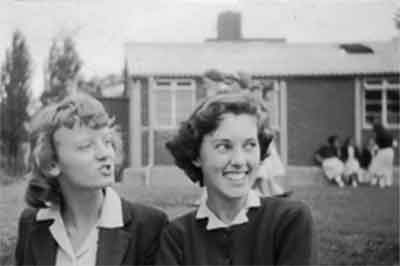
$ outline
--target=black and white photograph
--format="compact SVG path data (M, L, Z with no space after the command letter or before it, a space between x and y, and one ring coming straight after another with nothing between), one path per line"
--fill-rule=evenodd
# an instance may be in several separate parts
M59 266L131 265L399 265L400 94L400 2L392 0L0 0L0 266L54 265Z

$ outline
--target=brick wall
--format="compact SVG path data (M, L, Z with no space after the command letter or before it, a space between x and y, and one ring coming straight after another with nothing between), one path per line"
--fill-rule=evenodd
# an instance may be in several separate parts
M304 77L300 78L292 78L287 80L287 112L288 158L288 164L292 165L305 166L314 164L313 157L314 152L321 144L325 143L328 136L335 134L344 139L349 136L354 136L355 115L354 112L354 78L348 77Z

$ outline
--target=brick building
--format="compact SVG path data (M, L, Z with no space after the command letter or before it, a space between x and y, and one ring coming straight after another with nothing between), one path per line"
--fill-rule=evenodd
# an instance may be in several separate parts
M129 72L125 86L130 98L123 110L128 110L130 165L136 167L150 165L167 165L172 163L172 159L164 147L165 142L178 125L190 112L197 101L209 94L201 85L201 76L205 70L213 68L226 72L247 71L255 79L261 79L269 82L273 89L273 95L271 103L274 107L273 116L273 126L278 133L277 143L283 159L287 164L307 166L313 164L313 153L329 135L336 134L343 139L352 135L358 144L363 144L371 134L371 125L367 122L375 117L380 118L385 126L390 129L397 138L400 130L399 97L400 89L398 61L400 63L399 40L394 39L386 42L369 42L353 44L325 43L288 43L284 41L219 41L199 43L128 43L125 48L127 65Z

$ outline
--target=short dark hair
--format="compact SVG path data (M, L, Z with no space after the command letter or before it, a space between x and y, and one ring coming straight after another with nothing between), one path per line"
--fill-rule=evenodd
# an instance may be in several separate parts
M260 146L260 156L261 160L265 159L268 155L267 153L268 147L272 139L272 134L267 133L268 126L267 122L268 114L262 107L262 103L249 93L243 92L244 93L226 94L220 94L207 98L198 105L187 120L183 121L180 126L176 135L165 144L167 148L175 159L175 164L184 171L193 182L197 182L203 187L203 174L201 169L192 163L198 158L201 144L204 136L216 130L220 123L224 114L231 113L235 115L248 114L257 117L258 139Z
M333 135L329 136L327 140L329 144L329 145L333 145L336 140L338 140L338 136L336 135Z

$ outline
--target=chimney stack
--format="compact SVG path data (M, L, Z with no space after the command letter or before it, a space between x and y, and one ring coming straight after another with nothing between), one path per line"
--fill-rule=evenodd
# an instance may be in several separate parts
M238 12L228 11L224 11L226 12L223 12L218 15L217 28L217 40L226 41L235 41L240 40L242 39L241 28L241 14Z

